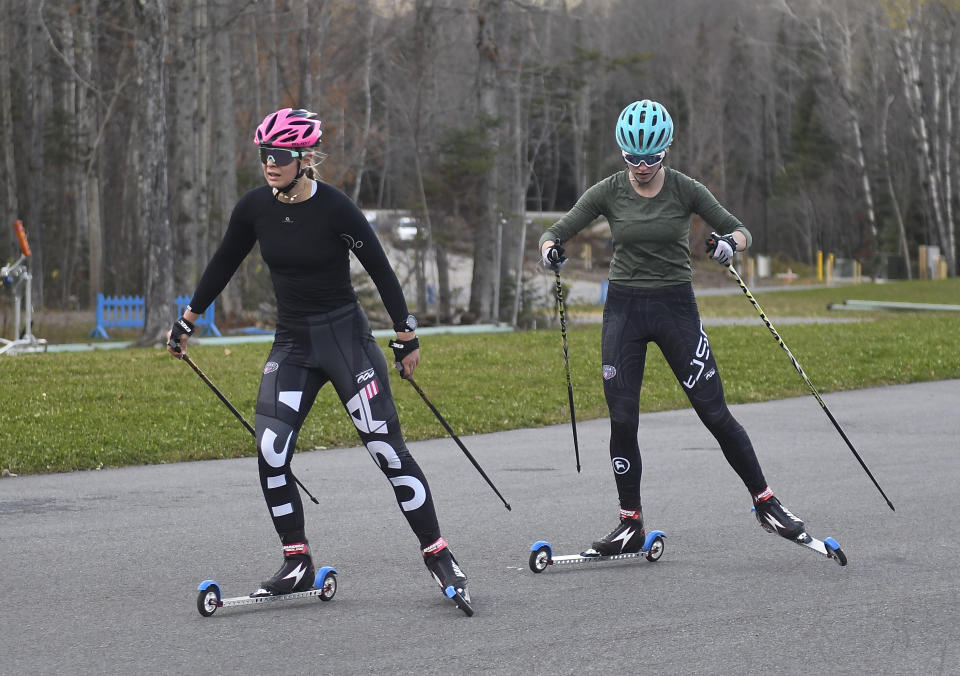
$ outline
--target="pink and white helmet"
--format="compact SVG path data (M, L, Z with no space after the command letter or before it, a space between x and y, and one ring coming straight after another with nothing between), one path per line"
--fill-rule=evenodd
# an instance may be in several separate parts
M259 145L265 145L281 148L297 148L317 146L320 142L321 134L321 122L316 114L304 109L284 108L266 116L256 130L254 142Z

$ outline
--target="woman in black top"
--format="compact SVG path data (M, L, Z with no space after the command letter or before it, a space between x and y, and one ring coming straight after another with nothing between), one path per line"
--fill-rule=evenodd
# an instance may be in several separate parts
M290 467L297 436L321 386L331 381L371 456L392 484L398 503L420 543L426 565L443 589L452 586L469 602L465 577L441 535L430 491L422 471L405 446L389 384L387 360L373 338L350 281L349 255L352 251L373 280L397 332L391 344L402 376L412 375L420 359L415 319L408 311L400 284L375 234L359 208L341 191L317 180L321 123L313 112L286 108L267 115L255 132L266 185L247 192L235 206L224 238L205 270L188 307L169 334L171 354L182 356L195 322L225 286L256 242L271 274L279 312L275 340L261 377L255 420L261 488L282 545L284 564L253 596L266 596L310 589L314 580L314 567L305 533L302 503Z

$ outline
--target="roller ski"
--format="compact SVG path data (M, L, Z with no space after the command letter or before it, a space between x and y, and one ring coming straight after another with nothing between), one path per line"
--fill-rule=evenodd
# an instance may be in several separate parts
M838 542L830 536L822 540L814 538L808 534L804 523L781 504L768 488L754 499L753 511L762 528L768 532L779 536L794 543L811 549L829 559L833 559L841 566L847 566L847 559Z
M467 578L450 551L445 541L442 537L435 542L423 549L424 561L434 580L438 583L444 594L450 600L469 617L474 614L467 586Z
M279 570L256 591L244 597L223 598L220 586L215 580L206 580L198 586L197 608L201 615L208 617L214 614L218 608L260 604L314 597L318 597L323 601L329 601L334 597L337 587L337 571L331 567L324 567L315 572L307 543L302 542L283 545L284 561Z
M577 555L568 555L554 556L552 545L544 540L532 544L528 567L535 573L543 572L547 567L553 565L578 564L630 559L642 557L653 563L660 559L664 549L666 534L658 529L646 534L643 524L642 516L639 510L628 510L620 509L620 523L607 535L592 544L589 548Z

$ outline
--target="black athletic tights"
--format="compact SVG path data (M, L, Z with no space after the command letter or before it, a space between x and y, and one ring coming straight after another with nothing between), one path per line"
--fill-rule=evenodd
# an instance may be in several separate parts
M641 289L610 283L603 313L602 348L604 391L611 419L610 453L621 506L625 509L640 509L640 488L642 465L638 441L639 401L648 343L653 342L659 347L702 422L718 441L726 459L753 496L766 489L766 482L747 433L729 412L713 353L702 325L691 284L686 284L654 289Z
M372 337L366 317L357 303L330 312L295 321L285 321L277 327L276 338L261 377L256 413L256 439L259 451L259 470L262 489L276 529L284 543L304 538L304 516L300 494L290 472L291 460L299 432L320 388L327 382L331 382L371 456L392 484L400 508L423 547L437 540L440 533L431 493L421 469L406 448L389 384L387 363L383 353Z

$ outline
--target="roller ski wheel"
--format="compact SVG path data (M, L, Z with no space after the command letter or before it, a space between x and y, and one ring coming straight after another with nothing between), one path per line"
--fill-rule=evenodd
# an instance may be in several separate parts
M840 547L839 543L833 537L828 537L822 540L812 537L805 531L794 538L788 537L783 537L783 539L801 546L806 547L834 561L841 566L847 566L847 557ZM765 523L761 522L761 526L766 532L780 536L775 529ZM756 507L752 511L756 514Z
M445 597L451 600L466 616L470 617L474 614L467 586L467 577L449 549L444 539L442 537L422 550L425 557L424 562L431 576L440 587Z
M472 617L474 615L474 611L469 601L457 590L452 586L448 586L444 591L444 595L453 601L458 608L468 617Z
M313 587L309 590L284 594L257 596L252 595L239 597L223 598L220 586L215 580L206 580L198 586L197 607L200 614L205 617L211 617L220 607L230 607L291 601L298 599L317 597L322 601L331 601L337 592L337 571L331 567L322 567L316 574Z
M646 535L644 543L639 551L612 555L589 555L585 553L570 555L564 555L554 556L552 545L545 541L538 541L531 546L531 552L529 558L529 566L532 572L539 573L554 565L580 564L645 558L650 562L655 562L659 560L663 553L667 536L663 531L654 530Z

